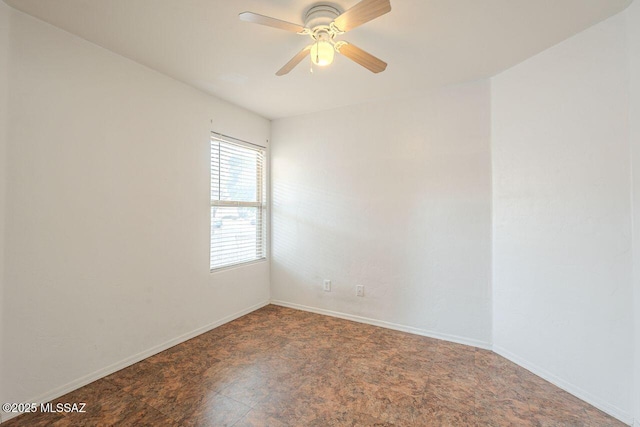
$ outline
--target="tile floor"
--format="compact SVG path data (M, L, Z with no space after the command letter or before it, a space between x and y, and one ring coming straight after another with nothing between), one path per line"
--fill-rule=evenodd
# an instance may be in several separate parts
M270 305L70 393L53 402L87 402L87 412L82 414L26 414L3 423L1 427L20 426L236 426L617 426L624 425L600 411L490 351Z

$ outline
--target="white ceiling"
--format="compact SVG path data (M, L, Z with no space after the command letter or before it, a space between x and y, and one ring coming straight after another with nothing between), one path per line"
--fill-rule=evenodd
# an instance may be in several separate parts
M340 37L386 61L389 65L384 73L374 74L341 56L329 67L310 73L310 62L304 61L288 75L277 78L274 73L310 41L307 37L267 27L239 21L237 14L247 10L296 23L303 23L303 15L314 0L5 0L9 5L131 59L209 93L237 104L271 119L428 91L441 86L489 77L624 9L632 0L391 0L391 12ZM358 0L340 0L330 3L344 10L354 5Z

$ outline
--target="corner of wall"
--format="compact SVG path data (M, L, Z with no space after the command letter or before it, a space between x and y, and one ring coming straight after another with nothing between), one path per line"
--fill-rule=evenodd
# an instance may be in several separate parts
M493 299L494 291L493 287L495 282L494 273L494 238L495 234L494 225L494 186L493 147L493 85L493 78L488 78L487 82L489 94L488 96L489 104L488 108L489 132L489 162L490 174L489 178L490 182L489 194L490 200L490 243L489 266L490 270L489 275L489 282L488 286L489 290L489 347L493 350L495 330L494 329L494 303Z
M640 427L640 78L637 77L640 73L640 2L635 1L626 10L629 63L629 137L631 157L632 183L631 200L632 198L633 273L634 325L634 398L633 396L635 426Z
M0 2L0 401L4 402L3 378L4 366L3 357L4 353L3 348L3 314L5 311L3 308L4 301L3 296L5 279L4 274L5 252L4 244L5 240L4 233L5 216L6 170L7 129L8 99L8 69L10 9L4 2ZM2 414L0 414L0 423L2 420Z
M638 368L631 355L635 343L636 361L640 350L638 335L639 313L637 277L632 279L631 268L640 264L637 252L631 259L632 236L630 194L634 190L629 165L627 59L628 52L625 40L627 29L640 26L640 21L623 14L618 14L491 78L492 240L492 328L493 350L630 425L640 414ZM575 338L585 334L607 337L607 345ZM640 242L638 231L633 229L634 241ZM635 404L630 400L633 387L636 391ZM640 70L631 68L630 76L639 75ZM583 250L591 246L598 251ZM631 303L633 287L635 303ZM592 212L604 212L593 217ZM631 378L635 366L635 381ZM632 322L636 325L634 338Z

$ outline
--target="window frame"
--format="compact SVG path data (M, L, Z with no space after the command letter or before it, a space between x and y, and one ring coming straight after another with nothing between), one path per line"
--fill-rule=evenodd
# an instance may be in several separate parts
M213 273L232 268L237 268L249 264L261 262L266 262L268 255L268 217L267 213L268 205L268 191L267 187L268 177L267 173L268 167L268 154L267 147L256 144L225 135L212 131L210 137L209 145L210 147L210 157L211 165L213 165L214 143L223 143L237 146L258 152L262 157L262 170L256 166L256 201L252 202L229 200L215 200L212 196L212 189L210 186L210 234L209 238L210 246L210 272ZM227 264L213 267L211 262L214 248L213 245L213 228L211 222L211 210L217 207L247 207L256 208L256 225L260 224L260 227L256 226L256 253L260 253L263 256L244 261L235 262L231 262ZM213 168L210 166L210 183L213 184ZM218 159L219 163L221 155L219 150ZM221 194L219 189L218 196L220 199ZM220 144L218 148L220 151Z

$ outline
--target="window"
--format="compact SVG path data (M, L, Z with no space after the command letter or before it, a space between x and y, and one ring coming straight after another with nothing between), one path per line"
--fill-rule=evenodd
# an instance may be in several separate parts
M266 255L266 248L265 150L261 147L212 133L211 144L211 229L210 264L211 270L247 262L264 259Z

